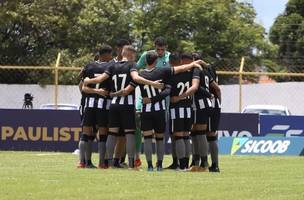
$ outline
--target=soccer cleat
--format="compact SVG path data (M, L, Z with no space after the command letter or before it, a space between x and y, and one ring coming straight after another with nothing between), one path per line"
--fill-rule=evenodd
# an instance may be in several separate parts
M162 170L163 172L163 168L160 166L158 166L157 169L157 171L161 172Z
M215 172L219 173L220 171L218 167L209 167L209 172L214 172L217 173Z
M188 171L191 172L199 172L199 168L201 167L193 165L194 166L190 167Z
M116 162L113 166L113 168L120 168L118 169L124 168L121 164L117 163Z
M179 165L172 163L171 165L164 169L170 169L175 170L179 168Z
M97 167L100 169L108 169L109 167L109 166L105 164L102 164Z
M199 167L198 170L198 172L209 172L209 171L208 167Z
M176 171L181 172L187 172L188 170L186 168L182 169L180 169L179 166L176 170Z
M85 163L80 162L77 166L77 168L85 168L85 166L86 168Z
M89 164L85 165L85 168L92 169L98 168L96 166L91 163L92 164Z
M153 167L148 167L147 170L149 172L153 172Z
M141 165L142 164L140 159L139 158L135 160L134 163L135 168L136 167L140 167Z

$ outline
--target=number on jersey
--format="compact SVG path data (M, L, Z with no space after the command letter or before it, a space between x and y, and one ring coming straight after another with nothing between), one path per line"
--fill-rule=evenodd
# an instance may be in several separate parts
M148 98L150 98L156 96L156 92L155 88L149 85L144 85L144 90L145 88ZM158 90L159 94L161 91L159 88Z
M189 81L185 83L184 82L180 82L177 84L177 88L180 89L179 95L181 95L185 92L188 91L186 90L190 88L190 84Z
M121 90L125 88L127 86L125 86L127 75L128 74L115 74L112 78L113 82L114 80L114 85L115 91ZM119 87L120 86L119 88L118 86L119 82L120 83ZM121 82L119 81L121 78Z

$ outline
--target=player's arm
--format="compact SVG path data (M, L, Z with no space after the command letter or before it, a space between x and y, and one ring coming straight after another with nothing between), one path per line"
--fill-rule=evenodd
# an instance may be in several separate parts
M82 91L88 94L98 94L102 96L106 97L110 94L109 93L108 91L101 88L97 89L98 88L89 88L88 86L84 85L82 87Z
M104 73L94 78L91 78L91 79L87 77L87 78L84 79L83 83L84 85L93 84L101 83L106 80L110 77L110 75L106 73Z
M202 60L196 60L198 61L194 61L191 63L175 67L174 68L174 74L177 74L188 71L195 67L201 69L202 71L202 66L205 67L208 65L207 63Z
M78 87L79 85L79 91L82 92L83 82L82 80L80 81Z
M146 104L151 103L155 103L160 101L164 99L169 95L170 95L171 89L171 85L167 84L166 84L164 89L157 95L151 98L145 97L143 99L143 103Z
M213 80L210 84L210 88L213 93L215 97L217 97L220 101L221 103L221 90L217 83L214 81Z
M135 90L135 88L133 84L130 84L125 88L116 92L110 93L111 98L112 97L119 96L126 96L128 95Z
M186 90L186 92L185 92L179 96L175 96L171 97L171 102L174 103L175 103L181 100L193 95L198 89L199 87L200 81L199 76L198 78L194 78L192 79L192 83L191 87Z
M165 84L161 83L161 80L152 81L144 78L140 76L139 75L137 71L135 70L134 70L130 72L132 79L137 83L145 85L150 85L155 88L157 89L161 89L165 86L163 85Z

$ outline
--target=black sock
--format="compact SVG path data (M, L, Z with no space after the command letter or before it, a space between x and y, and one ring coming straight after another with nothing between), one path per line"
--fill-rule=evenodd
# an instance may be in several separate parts
M207 156L203 156L202 158L201 156L201 162L200 166L206 168L204 167L208 167L208 160Z
M189 157L186 157L185 160L185 168L189 168Z
M173 163L172 164L176 166L178 165L178 158L177 157L173 157Z
M162 168L162 164L163 160L158 160L157 163L157 167L158 167Z
M114 158L114 162L113 165L115 166L119 166L120 165L119 160L119 158Z
M120 163L124 163L126 158L126 154L123 154L125 155L121 157Z
M186 161L185 158L181 158L180 160L179 158L180 168L181 169L185 169L186 167L186 163L185 165Z
M148 167L149 168L153 168L153 166L152 161L147 161Z

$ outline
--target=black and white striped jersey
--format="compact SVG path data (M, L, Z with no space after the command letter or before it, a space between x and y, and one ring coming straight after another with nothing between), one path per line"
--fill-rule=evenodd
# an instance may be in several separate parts
M170 97L177 96L179 96L185 92L192 86L192 79L200 79L200 72L201 70L197 68L195 68L190 71L184 72L173 76L170 81L171 89ZM176 103L170 103L170 108L175 107L191 107L192 101L192 97L187 97L187 98L180 101Z
M135 88L138 85L132 80L131 73L133 71L137 71L135 62L127 61L121 61L113 63L109 65L105 72L107 74L110 76L111 84L111 92L116 92L121 90L125 88L130 84L131 85ZM111 103L111 104L124 105L130 105L134 106L135 98L135 90L127 96L121 97L122 96L114 97L112 98Z
M105 109L109 110L110 99L97 94L83 94L84 98L85 96L83 103L84 103L84 107L94 108ZM110 63L106 62L94 61L86 65L83 69L81 73L81 75L83 79L87 77L92 78L96 77L104 73ZM93 88L101 88L110 91L110 84L111 84L110 80L106 80L106 81L96 84L89 84L88 87Z
M196 110L201 109L208 108L212 107L212 103L210 98L205 95L204 94L200 89L195 92L193 102L193 109ZM208 92L210 92L209 87L210 83L211 83L214 81L208 70L204 69L200 74L200 87L204 89Z
M165 84L169 84L169 82L171 78L174 74L174 68L168 67L163 67L165 68L161 68L145 69L141 71L140 71L139 75L148 80L154 81L159 80L163 80L161 81ZM140 89L142 98L147 97L151 99L159 97L161 92L164 90L158 89L155 88L150 85L145 85L139 84ZM147 104L143 104L142 111L143 112L148 112L161 111L166 110L166 102L165 98L160 98L161 100L160 101L152 102ZM169 95L169 91L168 94L166 95Z
M212 76L213 80L217 82L218 84L218 77L216 72L216 68L215 65L209 65L207 69L210 75ZM216 98L211 99L213 109L214 108L221 108L221 104L220 99L215 97Z

